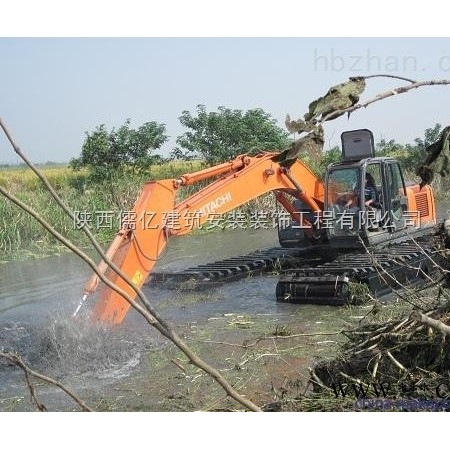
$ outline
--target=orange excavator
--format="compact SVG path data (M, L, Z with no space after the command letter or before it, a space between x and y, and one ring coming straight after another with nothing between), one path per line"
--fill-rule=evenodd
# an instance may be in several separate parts
M290 216L290 224L279 231L281 247L297 250L298 268L284 272L277 286L277 300L339 304L348 297L348 287L351 282L365 282L381 294L387 283L379 278L375 283L373 254L364 249L374 249L386 271L395 272L396 279L417 277L419 272L428 277L432 270L429 256L433 252L424 244L419 252L411 247L411 237L418 239L429 235L436 222L436 211L432 188L405 182L399 163L395 159L374 157L373 134L368 130L354 130L342 134L342 161L328 166L324 183L299 159L286 165L279 161L279 153L262 153L255 156L241 155L232 161L172 179L147 182L133 208L123 222L121 227L106 254L136 287L141 287L163 254L168 241L172 237L186 234L213 218L228 212L268 192L273 192L277 201ZM121 295L100 282L98 275L94 274L85 285L85 295L93 294L100 283L98 298L93 311L94 320L116 324L124 320L130 305ZM136 296L135 290L103 261L97 268L108 279L132 298ZM177 192L181 189L207 179L214 179L211 183L183 201L176 203ZM318 260L317 255L327 255Z

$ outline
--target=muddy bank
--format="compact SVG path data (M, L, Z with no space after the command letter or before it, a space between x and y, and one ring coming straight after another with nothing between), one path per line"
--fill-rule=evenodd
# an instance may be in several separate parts
M124 327L120 330L76 329L61 323L58 335L58 327L49 327L49 331L41 334L32 329L8 330L12 334L20 332L23 355L38 369L66 383L94 409L106 411L183 411L206 410L242 410L241 406L226 398L223 390L205 374L189 363L184 355L146 326L131 329ZM308 368L319 357L333 357L343 337L336 334L344 326L358 321L365 309L345 309L323 308L320 315L313 311L313 306L288 313L253 313L228 312L176 325L178 331L196 353L219 370L238 391L261 406L282 399L287 392L290 396L304 394L309 374ZM12 367L2 367L1 376L8 386L3 386L0 392L0 409L5 410L25 411L32 409L20 372ZM40 384L38 390L44 403L52 410L65 411L74 409L74 405L54 388Z

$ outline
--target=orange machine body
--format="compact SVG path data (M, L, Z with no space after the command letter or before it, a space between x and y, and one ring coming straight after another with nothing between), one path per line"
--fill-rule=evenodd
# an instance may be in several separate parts
M107 252L107 256L120 270L120 275L109 267L104 261L99 264L98 269L107 279L121 289L133 300L136 296L136 289L142 286L163 253L170 236L187 234L212 218L228 212L268 192L274 192L277 200L291 216L293 220L305 226L305 234L317 241L324 237L315 226L295 210L294 204L288 197L292 196L299 201L312 213L320 219L327 203L325 199L326 189L321 180L301 161L297 160L287 168L275 161L279 153L263 153L256 156L241 155L231 162L204 169L178 178L151 182L146 183L132 211L132 217L125 221ZM122 295L102 283L93 314L94 320L117 325L123 321L131 305ZM433 193L430 187L407 186L406 195L409 209L421 212L422 223L431 226L436 222L436 214ZM184 186L191 185L210 178L214 179L211 183L188 198L178 203L176 201L177 192ZM93 293L99 283L99 276L94 274L85 286L85 294ZM336 165L333 169L345 167L345 164ZM389 233L384 233L386 239L390 239ZM420 227L417 222L412 227ZM131 279L131 284L124 279Z
M284 191L293 194L315 212L319 213L323 209L324 195L324 185L305 164L298 160L288 170L272 160L277 153L264 153L254 157L240 156L233 161L173 179L150 182L146 183L133 209L133 220L125 222L108 250L107 255L121 271L137 287L141 287L162 253L170 236L187 234L193 230L193 225L200 226L216 215L225 213L265 193L272 191ZM100 294L93 311L94 320L116 324L121 323L131 305L119 294L103 284L100 290ZM136 295L135 289L102 261L98 268L107 278L134 299ZM220 177L181 203L176 204L176 193L183 186L187 186L212 177ZM95 291L99 282L98 276L94 274L85 286L85 293L90 294ZM292 218L297 219L293 210Z

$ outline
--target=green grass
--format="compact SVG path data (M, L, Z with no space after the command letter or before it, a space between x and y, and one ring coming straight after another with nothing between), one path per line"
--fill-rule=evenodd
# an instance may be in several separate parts
M120 226L120 212L131 210L145 182L152 180L173 179L185 173L189 173L202 169L201 163L197 161L187 162L176 161L154 166L143 173L117 177L108 182L96 183L90 181L87 171L75 172L64 166L39 168L66 204L78 215L88 215L92 231L100 243L106 245L110 243ZM34 219L8 199L0 195L0 261L47 256L66 249ZM38 213L56 229L75 244L84 247L90 243L84 233L77 228L74 223L55 202L36 175L30 169L18 168L0 168L0 185ZM239 210L249 216L254 211L273 209L273 195L265 195L243 206ZM178 201L182 200L212 181L206 180L194 186L189 186L180 190ZM103 215L110 221L102 227L97 227L97 220L101 220ZM208 230L206 226L193 232L210 232L218 229Z
M106 245L111 241L119 227L120 212L130 210L146 181L175 178L183 174L199 170L203 167L199 161L186 162L175 161L150 167L143 173L118 177L107 183L95 183L89 180L87 171L75 171L65 166L39 167L54 188L71 209L82 214L86 212L92 214L92 230L99 241ZM62 245L47 232L31 217L4 197L0 195L0 261L41 256L62 252ZM86 236L76 228L72 220L68 218L50 196L36 175L29 169L20 167L0 168L0 185L37 211L61 233L78 245L84 246L88 244ZM240 207L238 211L244 213L248 218L254 211L271 211L275 208L272 194L266 194ZM450 189L449 180L436 175L433 185L437 198L446 198ZM95 225L101 211L114 211L111 226L99 228ZM208 179L195 186L191 186L181 189L178 200L188 197L201 187L210 184ZM414 174L406 172L405 177L409 179L417 179ZM207 226L197 232L208 232Z
M146 181L176 177L184 173L200 170L200 162L171 162L152 167L145 173L124 177L119 177L108 183L91 183L85 171L75 172L67 167L44 167L40 169L67 205L78 214L92 213L92 230L99 241L105 244L111 241L119 227L120 219L120 212L130 210ZM62 250L61 244L53 237L34 219L5 197L0 196L0 261L50 255ZM0 169L0 185L36 211L61 233L78 245L85 246L88 242L85 236L55 202L37 177L30 169L18 168ZM96 222L102 211L111 211L112 224L101 228L96 227Z

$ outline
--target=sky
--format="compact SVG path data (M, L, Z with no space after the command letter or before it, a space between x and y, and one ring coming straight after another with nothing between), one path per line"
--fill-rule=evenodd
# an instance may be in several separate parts
M130 117L132 127L139 127L143 122L152 121L166 124L169 140L159 152L167 156L175 144L176 137L186 131L177 121L183 110L195 111L196 104L204 104L210 112L221 106L237 109L263 108L283 127L287 112L294 118L302 117L312 100L326 93L329 88L354 76L382 73L420 80L450 78L450 38L391 38L247 37L243 38L179 37L46 38L36 37L0 37L0 115L26 154L35 162L65 162L80 154L85 135L103 123L110 129L121 125ZM436 123L449 125L450 86L444 87L426 87L382 101L352 115L327 123L325 127L326 148L338 144L341 132L349 129L370 128L377 139L394 139L401 143L411 142ZM371 79L362 100L406 83L391 79ZM0 139L0 163L16 163L18 159L2 135Z

